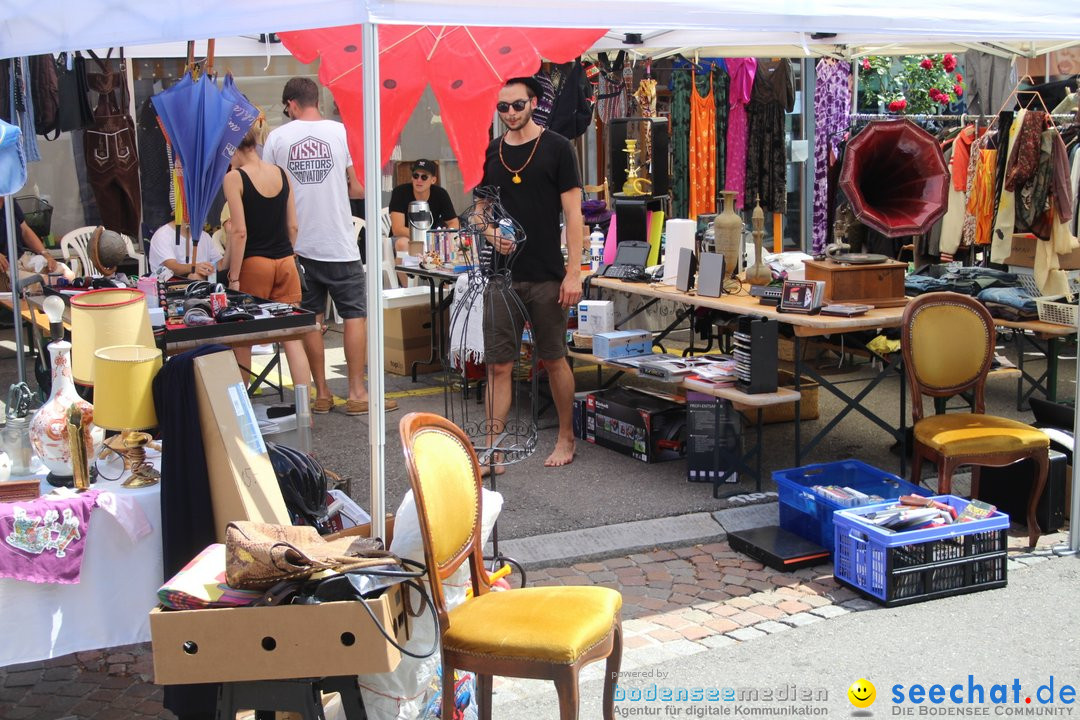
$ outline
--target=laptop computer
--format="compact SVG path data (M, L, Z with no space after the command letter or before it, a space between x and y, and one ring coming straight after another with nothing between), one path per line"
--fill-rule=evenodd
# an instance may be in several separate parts
M601 276L629 280L639 280L644 279L646 265L650 249L649 243L640 241L624 241L617 244L616 256L612 264L604 266L600 273Z

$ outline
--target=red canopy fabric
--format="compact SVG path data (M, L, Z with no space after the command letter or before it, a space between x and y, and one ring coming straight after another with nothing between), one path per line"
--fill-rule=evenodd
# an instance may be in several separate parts
M873 120L846 144L839 184L848 198L858 221L890 237L919 234L928 230L948 210L949 174L938 140L908 119Z
M379 70L381 129L380 156L387 160L423 90L431 83L450 144L457 158L466 189L474 187L482 178L484 153L490 138L490 127L499 90L507 79L537 72L542 58L559 63L575 59L607 31L600 29L570 29L380 25L379 30ZM321 57L319 80L332 91L348 133L350 151L360 178L364 160L362 124L361 25L277 33L285 46L300 62L309 63Z

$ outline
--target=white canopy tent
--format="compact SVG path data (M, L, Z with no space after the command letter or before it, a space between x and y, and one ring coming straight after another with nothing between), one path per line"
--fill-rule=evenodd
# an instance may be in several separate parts
M176 6L162 6L137 0L8 0L0 5L0 58L93 47L126 46L364 23L364 90L367 107L364 132L366 158L378 156L377 86L377 24L427 24L446 25L620 28L600 44L609 48L742 48L741 55L804 55L903 54L907 47L955 43L959 49L974 46L1003 54L1031 55L1080 42L1080 5L1054 0L948 0L906 0L900 3L877 0L762 0L740 4L708 0L498 0L191 0ZM370 429L372 514L378 534L383 533L385 422L379 407L383 391L382 374L371 373L372 408ZM371 368L382 368L382 313L372 313L368 325ZM366 187L380 187L379 163L368 163L363 173ZM379 283L368 283L368 308L382 307ZM375 192L366 197L366 216L378 217L379 197ZM381 245L376 242L369 251L371 267L381 267ZM1069 540L1073 549L1080 549L1080 534L1074 526ZM1080 491L1073 497L1073 517L1080 517ZM624 33L640 33L639 41Z

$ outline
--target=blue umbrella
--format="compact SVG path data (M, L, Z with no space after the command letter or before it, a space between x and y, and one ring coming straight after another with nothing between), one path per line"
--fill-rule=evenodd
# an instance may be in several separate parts
M214 80L205 74L195 81L188 73L175 85L152 98L166 135L183 168L184 193L193 242L197 242L211 203L218 192L236 146L253 124L259 112L236 87L231 75L226 76L223 89L219 90Z

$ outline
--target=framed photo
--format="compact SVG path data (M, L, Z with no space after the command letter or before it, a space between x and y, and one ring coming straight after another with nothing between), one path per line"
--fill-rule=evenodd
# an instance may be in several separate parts
M779 307L779 311L786 312L812 314L820 311L823 299L824 281L787 280L783 284Z

